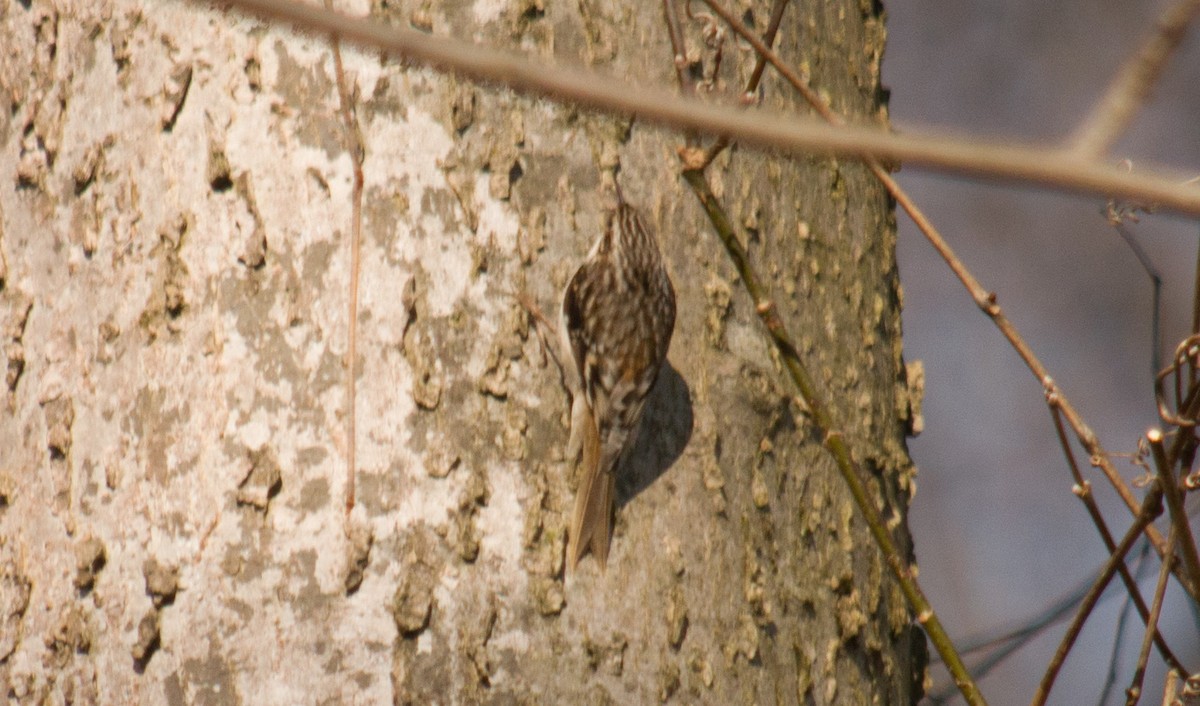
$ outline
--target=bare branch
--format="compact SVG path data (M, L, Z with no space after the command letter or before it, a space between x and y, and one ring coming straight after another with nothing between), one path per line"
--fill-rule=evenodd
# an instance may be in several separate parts
M357 19L287 0L230 0L228 4L316 31L338 34L344 40L374 47L477 81L505 86L514 90L611 113L634 116L642 120L717 136L728 135L742 143L797 154L823 153L862 159L874 157L956 174L1045 186L1067 191L1129 199L1188 214L1200 215L1200 188L1177 175L1146 171L1132 172L1059 148L907 134L900 135L862 126L833 127L814 120L766 111L746 112L671 95L665 88L633 88L624 82L589 71L548 66L507 53L443 37L433 37L409 29L385 27L368 19Z
M1127 692L1127 706L1134 706L1140 699L1151 643L1159 634L1157 627L1160 616L1168 580L1175 560L1174 550L1177 536L1177 526L1173 525L1168 534L1165 556L1161 566L1151 607L1150 617L1147 623L1132 683ZM1178 670L1179 666L1172 666L1170 671Z
M1149 34L1145 37L1136 53L1121 67L1105 94L1077 131L1072 141L1073 149L1083 156L1094 157L1106 152L1126 128L1136 112L1145 101L1171 55L1186 35L1187 27L1200 12L1200 0L1179 0L1166 11Z
M878 546L920 624L930 638L967 703L976 706L987 704L919 583L916 573L901 554L862 479L862 471L854 459L841 431L830 414L798 352L770 294L749 262L749 257L725 211L713 193L704 173L695 169L684 169L683 175L704 209L731 259L747 292L755 303L755 309L777 349L794 384L807 406L813 423L823 437L823 444L834 460Z
M783 14L789 0L775 0L766 30L763 35L763 44L768 47L772 46L782 19ZM758 88L767 62L767 57L760 53L747 84L745 92L747 99L751 99Z

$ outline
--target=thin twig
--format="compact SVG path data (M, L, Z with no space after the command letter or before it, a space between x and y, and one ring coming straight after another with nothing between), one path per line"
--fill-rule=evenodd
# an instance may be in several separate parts
M1136 237L1122 221L1118 220L1112 225L1132 251L1151 280L1152 288L1152 315L1151 319L1152 351L1152 375L1156 374L1162 366L1161 357L1162 345L1160 327L1160 318L1162 277L1150 258Z
M1047 399L1054 397L1063 417L1072 428L1083 447L1089 452L1092 464L1098 466L1133 514L1138 513L1138 503L1133 493L1114 466L1110 457L1088 425L1054 383L1047 370L999 306L995 294L987 291L959 259L932 223L875 158L866 158L865 163L927 239L966 288L981 311L991 319L1046 391ZM703 1L740 36L747 41L804 97L824 119L835 125L844 123L843 118L833 111L800 76L731 14L714 0ZM1146 526L1147 536L1161 556L1164 539L1154 526Z
M1127 692L1126 706L1135 706L1140 698L1150 650L1150 645L1159 634L1157 627L1171 570L1171 565L1176 559L1174 552L1178 531L1178 527L1173 525L1168 534L1166 546L1167 551L1161 567L1152 601L1149 618L1141 647L1133 680ZM1172 665L1172 671L1180 668Z
M1177 538L1186 574L1192 586L1193 595L1200 593L1200 556L1189 523L1173 466L1174 459L1168 459L1164 448L1162 431L1152 428L1145 434L1149 442L1173 528L1177 533Z
M772 46L789 0L776 0L773 6L766 31L764 32L762 42L768 48ZM745 99L750 100L757 91L759 85L767 63L767 57L759 53L755 66L748 81L744 94Z
M1162 513L1162 490L1159 483L1155 483L1149 488L1136 518L1114 553L1109 558L1103 570L1081 603L1074 619L1068 629L1046 670L1032 701L1032 706L1042 706L1048 697L1054 682L1084 623L1091 613L1104 590L1117 570L1118 566L1123 564L1126 555L1144 529L1148 525Z
M692 97L695 93L695 84L688 66L685 38L683 32L682 25L679 19L675 0L663 0L664 16L673 52L673 64L681 92L685 96Z
M859 468L852 457L841 430L834 422L818 393L768 292L749 262L749 258L724 210L718 202L702 172L685 168L683 175L700 202L732 260L743 284L755 305L755 309L777 348L793 382L807 405L812 422L823 436L823 444L832 456L889 567L899 584L920 625L924 628L968 704L985 704L983 696L967 670L935 612L919 585L915 573L903 557L867 491Z
M1186 463L1180 464L1179 448L1180 442L1194 440L1194 432L1188 431L1195 428L1200 421L1196 416L1200 409L1200 386L1196 386L1195 377L1197 359L1200 355L1200 336L1193 334L1177 344L1171 364L1156 373L1154 381L1155 398L1160 420L1169 425L1179 427L1184 434L1177 435L1174 443L1171 457L1173 462L1184 468L1190 468L1190 458ZM1173 382L1173 405L1168 398L1164 385L1169 379ZM1185 389L1183 371L1186 366L1188 382Z
M1093 579L1086 578L1031 618L1022 621L1019 627L1007 629L1002 634L969 640L960 640L960 652L966 656L986 650L992 650L986 656L970 665L970 670L977 680L983 681L991 671L1045 630L1069 618L1090 589ZM951 688L938 688L929 692L929 700L934 703L944 702L956 691L951 684ZM1145 555L1151 546L1143 536L1129 553L1136 551ZM1134 580L1141 581L1144 573L1138 568L1133 571ZM1106 593L1099 599L1102 604L1112 594ZM1101 564L1092 575L1097 576L1103 565ZM1144 556L1139 558L1139 562L1144 561Z
M1117 620L1104 681L1098 697L1095 703L1102 704L1107 704L1119 678L1119 672L1121 665L1121 656L1125 643L1125 636L1129 629L1130 618L1134 602L1127 593L1122 601ZM1140 566L1149 556L1149 545L1143 543L1141 552L1136 561L1135 565ZM1137 573L1139 569L1133 569L1133 573Z
M340 108L348 149L352 157L353 171L350 287L348 309L347 393L347 473L345 493L345 511L348 516L355 506L356 484L356 384L358 301L363 188L364 184L363 164L365 152L362 136L355 115L353 100L346 79L340 49L341 38L335 33L331 40ZM332 10L332 0L325 0L326 7Z
M993 650L976 663L972 664L969 670L976 680L982 681L991 671L1044 630L1066 618L1071 611L1086 592L1088 586L1084 585L1059 600L1053 605L1020 627L1005 634L974 643L963 642L960 648L962 654L967 655L986 650ZM939 703L949 699L957 689L953 684L945 688L930 690L929 699L935 703Z
M339 34L342 39L374 47L479 82L498 84L514 90L609 113L634 116L642 120L713 135L729 135L744 144L795 154L825 153L861 159L869 156L939 171L1132 200L1183 213L1200 215L1200 187L1184 183L1186 177L1155 171L1132 172L1061 148L889 133L877 128L858 126L831 127L814 120L760 110L751 113L675 96L661 86L645 89L591 71L553 67L508 53L398 27L386 27L368 19L357 19L288 0L227 0L225 4L322 32Z
M1103 97L1075 134L1072 147L1082 155L1097 156L1107 151L1126 128L1135 113L1145 101L1171 55L1186 35L1188 26L1200 12L1200 0L1179 0L1167 10L1144 39L1136 52L1120 69Z
M550 321L530 295L524 291L518 291L513 295L532 320L533 326L538 336L543 353L548 353L559 372L563 388L574 394L566 368L563 362L566 352L560 350L559 343L558 326Z
M1168 486L1165 492L1173 526L1179 528L1178 543L1184 560L1173 565L1173 570L1183 588L1196 600L1200 601L1200 561L1178 481L1173 470L1177 466L1185 472L1192 467L1197 446L1194 423L1200 411L1200 388L1193 383L1185 395L1181 396L1179 386L1183 366L1187 364L1190 378L1194 379L1195 363L1194 336L1179 344L1173 365L1160 372L1156 379L1156 397L1161 398L1161 379L1175 369L1177 406L1174 413L1167 415L1180 422L1168 452L1163 447L1161 430L1153 429L1146 434L1161 482ZM1160 402L1160 416L1164 416L1162 403ZM1159 552L1165 559L1165 553Z
M680 88L682 94L690 99L695 97L695 83L688 64L686 42L676 5L676 0L663 0L664 17L672 48L673 63ZM685 142L689 148L695 148L699 143L699 135L694 131L688 130L685 134Z

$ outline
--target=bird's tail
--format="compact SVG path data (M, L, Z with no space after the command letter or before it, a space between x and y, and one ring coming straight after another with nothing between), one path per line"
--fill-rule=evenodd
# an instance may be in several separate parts
M602 459L602 452L595 420L589 409L582 424L582 455L580 476L573 518L568 536L567 559L569 570L573 571L584 554L590 551L600 564L601 568L605 568L610 545L615 491L615 460Z

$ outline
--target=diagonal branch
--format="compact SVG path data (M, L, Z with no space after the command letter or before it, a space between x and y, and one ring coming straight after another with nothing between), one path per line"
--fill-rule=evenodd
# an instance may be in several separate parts
M1172 566L1176 559L1174 553L1175 541L1177 537L1178 525L1172 525L1167 537L1167 551L1159 573L1152 602L1150 617L1147 623L1132 684L1127 691L1127 706L1135 706L1140 698L1149 655L1151 642L1160 635L1157 627L1160 616L1166 589ZM1172 665L1170 671L1181 671L1181 667Z
M744 286L754 302L756 311L772 339L794 384L808 407L813 424L823 436L823 444L833 457L838 468L886 561L920 624L929 636L968 704L977 705L986 703L918 582L915 571L906 563L862 480L862 471L853 459L842 432L826 409L784 323L778 314L770 294L749 262L749 258L724 210L718 202L702 172L695 169L684 169L683 176L696 195L730 256Z
M675 96L663 88L641 89L590 71L549 66L508 53L442 37L434 37L407 29L385 27L369 19L358 19L287 0L228 0L229 5L315 31L338 34L342 39L377 48L476 81L501 85L513 90L610 113L632 115L646 121L718 136L727 135L744 144L796 154L826 153L861 159L873 157L950 173L1044 186L1070 192L1098 194L1153 204L1160 208L1200 216L1200 187L1182 182L1186 177L1146 171L1132 172L1061 148L1016 144L1004 144L912 134L898 135L875 128L859 126L834 127L815 121L768 111L746 112Z
M1116 572L1118 566L1123 564L1125 556L1144 529L1148 525L1162 513L1162 492L1161 485L1156 483L1147 492L1138 515L1118 546L1116 551L1111 554L1103 570L1079 606L1076 616L1063 638L1054 656L1051 660L1031 703L1035 706L1042 706L1046 701L1055 680L1086 620L1090 615L1101 595Z
M1200 12L1200 0L1177 0L1157 22L1154 28L1144 39L1137 52L1121 68L1103 97L1072 138L1072 146L1079 154L1094 157L1106 152L1126 128L1136 112L1146 100L1153 86L1160 76L1169 58L1186 35L1188 26Z

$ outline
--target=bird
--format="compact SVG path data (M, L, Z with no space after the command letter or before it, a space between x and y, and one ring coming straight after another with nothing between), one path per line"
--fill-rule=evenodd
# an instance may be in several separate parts
M606 227L564 289L560 325L573 399L567 457L580 463L579 481L566 551L569 570L574 571L581 558L589 551L605 570L610 547L617 474L622 460L635 443L645 401L663 366L673 333L676 313L675 293L656 238L636 209L624 200L618 188L616 210L606 217Z

